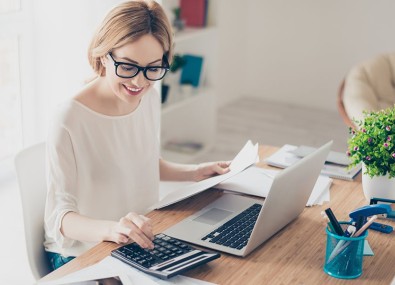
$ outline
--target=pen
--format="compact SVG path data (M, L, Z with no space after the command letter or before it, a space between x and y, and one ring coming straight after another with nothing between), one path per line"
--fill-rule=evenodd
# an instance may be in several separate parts
M347 242L344 240L340 240L335 247L330 255L328 259L328 263L333 260L333 258L339 254L343 249L344 248L343 245ZM356 228L355 226L349 225L347 229L344 234L345 237L351 237L355 234Z
M359 215L356 225L356 231L358 231L363 225L364 221L364 217L361 215L360 217Z
M340 236L343 236L344 234L343 230L340 225L338 221L334 215L331 209L329 208L328 207L325 211L325 212L330 220L331 223L334 229L336 234Z
M377 220L377 215L374 215L353 235L349 236L352 237L357 237L361 235L373 222L376 218ZM328 263L331 261L348 246L351 242L352 241L349 241L342 246L342 247L337 250L336 254L334 254L335 249L330 256L327 262Z
M355 237L357 237L361 235L373 222L378 216L376 215L374 215L355 233Z
M324 211L322 211L321 214L322 216L326 221L332 233L336 233L334 228L333 227L333 226L328 217Z

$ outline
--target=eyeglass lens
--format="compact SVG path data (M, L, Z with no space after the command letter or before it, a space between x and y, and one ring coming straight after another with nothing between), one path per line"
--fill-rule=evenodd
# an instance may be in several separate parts
M135 66L127 64L119 64L117 67L117 75L121 77L130 78L135 76L139 72L139 68ZM162 78L165 74L166 73L166 69L161 67L147 67L144 72L143 70L142 70L147 79L152 80L158 80Z

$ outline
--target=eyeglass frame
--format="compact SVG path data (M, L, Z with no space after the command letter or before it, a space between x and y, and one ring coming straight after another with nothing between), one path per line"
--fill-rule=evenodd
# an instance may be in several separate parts
M150 81L157 81L163 79L167 73L170 69L170 65L169 65L167 57L163 54L162 61L164 62L164 66L150 66L142 67L138 65L130 63L120 62L116 61L113 57L112 52L109 52L108 54L113 62L114 62L115 69L115 73L118 77L123 78L130 78L128 79L135 77L142 71L145 78ZM121 66L119 65L124 65L131 66L137 68L138 71L132 76L120 76L118 73L118 66ZM147 76L147 70L151 68L160 68L165 69L163 76L158 79L149 79Z

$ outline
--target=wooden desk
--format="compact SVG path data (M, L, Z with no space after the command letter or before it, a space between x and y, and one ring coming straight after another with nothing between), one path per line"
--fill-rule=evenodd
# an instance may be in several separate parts
M348 213L354 209L367 204L361 188L361 175L352 182L334 180L331 190L331 201L321 206L306 208L300 216L293 222L255 250L245 258L222 254L221 258L187 272L186 275L192 277L220 284L345 284L390 284L395 274L395 233L385 234L369 230L368 240L376 256L364 258L362 276L356 279L347 281L330 277L323 271L326 241L325 226L320 212L328 207L332 208L339 220L348 220ZM147 214L153 221L155 231L160 233L170 226L199 210L213 200L221 196L223 192L215 190L210 190L161 210L157 210ZM76 259L43 278L47 280L55 279L90 265L94 264L110 254L111 250L115 249L118 245L108 242L102 242ZM273 153L278 148L263 146L259 148L261 159ZM395 227L395 222L390 222L384 222ZM261 162L260 166L268 168L265 164Z

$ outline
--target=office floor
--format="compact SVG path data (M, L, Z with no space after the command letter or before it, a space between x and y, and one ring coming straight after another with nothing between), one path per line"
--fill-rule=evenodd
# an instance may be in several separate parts
M219 110L218 119L218 135L216 143L211 151L197 158L195 162L232 159L248 139L258 143L279 146L287 144L318 146L332 139L334 140L334 150L345 151L348 132L336 112L319 110L263 101L255 98L245 98L229 104ZM33 284L34 280L30 272L25 251L22 217L22 212L12 160L8 160L0 166L0 225L1 229L0 242L0 266L1 270L0 279L0 284L20 285L25 284Z

